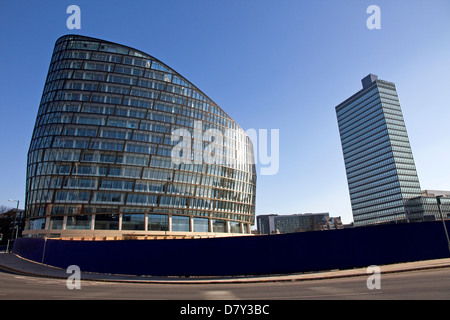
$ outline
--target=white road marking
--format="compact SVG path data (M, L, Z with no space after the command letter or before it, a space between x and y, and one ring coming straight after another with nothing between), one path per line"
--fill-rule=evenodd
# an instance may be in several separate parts
M231 291L227 290L208 290L210 291L206 291L202 292L202 293L205 298L205 299L216 300L234 300L238 299Z

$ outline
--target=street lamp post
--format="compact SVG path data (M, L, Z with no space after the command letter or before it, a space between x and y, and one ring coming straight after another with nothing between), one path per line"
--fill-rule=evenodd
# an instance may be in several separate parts
M450 241L449 237L445 223L445 221L442 213L440 208L442 195L438 195L440 196L436 196L436 198L438 209L443 225L445 233L447 240L448 248L450 253Z
M6 253L7 252L9 252L9 248L10 242L12 242L14 239L14 232L16 228L16 222L19 206L19 200L17 200L9 199L8 201L12 202L16 201L17 203L16 212L14 216L14 222L11 237L12 238L8 240L7 249ZM16 238L17 238L18 230L17 230L16 234Z

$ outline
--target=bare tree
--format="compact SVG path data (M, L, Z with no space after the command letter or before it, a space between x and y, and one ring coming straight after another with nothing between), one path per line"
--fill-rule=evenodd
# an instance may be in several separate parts
M9 211L10 210L12 209L6 206L2 205L0 207L0 214L2 214Z

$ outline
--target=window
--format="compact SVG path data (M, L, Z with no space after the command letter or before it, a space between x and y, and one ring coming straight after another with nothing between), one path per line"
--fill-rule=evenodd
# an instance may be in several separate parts
M50 222L50 229L62 229L63 225L63 217L51 217Z
M105 128L100 130L100 137L116 139L129 139L129 138L131 135L131 131L120 130L120 129Z
M160 201L160 206L163 207L175 207L184 208L186 207L187 199L188 198L179 197L165 196L161 196Z
M145 230L145 215L143 214L125 214L125 212L122 216L122 230Z
M168 231L168 217L167 215L153 214L148 214L148 231Z
M209 230L209 220L205 218L193 218L193 226L194 232L208 232Z
M121 163L131 165L147 166L149 161L149 157L148 156L136 155L124 155Z
M133 143L129 142L126 144L125 151L137 153L152 154L154 154L156 147L148 144Z
M106 203L112 203L119 204L123 203L123 201L124 195L120 193L108 193L98 192L97 194L96 192L93 198L93 202Z
M171 181L172 179L172 171L159 169L144 169L143 176L142 178L145 179L157 180L164 181Z
M127 204L141 205L148 206L155 206L157 203L157 199L158 197L153 195L139 194L128 194Z
M214 219L212 223L213 223L213 232L218 232L223 233L227 232L226 229L226 221L222 220L220 220Z
M111 151L123 151L124 144L123 143L108 141L95 141L95 140L91 142L90 149L106 150Z
M38 219L30 220L30 223L29 230L34 230L45 229L45 223L46 219L45 218L42 218Z
M67 229L91 229L91 215L73 215L67 217L66 228Z
M234 221L230 221L230 232L233 233L241 233L241 227L239 222Z
M164 192L164 183L148 182L136 181L135 191L144 192L149 192L160 193Z
M102 183L100 188L104 190L132 190L133 184L133 182L131 181L117 180L102 180Z
M172 216L172 231L190 231L190 218L187 216Z
M95 217L95 229L98 230L118 230L119 228L119 215L117 214L96 214Z

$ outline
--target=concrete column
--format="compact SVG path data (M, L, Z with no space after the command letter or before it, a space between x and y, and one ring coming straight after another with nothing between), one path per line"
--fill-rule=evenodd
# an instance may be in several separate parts
M45 217L46 221L45 219L45 224L44 226L45 230L49 230L50 224L50 216ZM13 235L15 231L13 229ZM18 227L17 223L16 226L17 227Z
M168 216L168 231L172 231L172 216L170 213Z
M67 215L64 215L63 218L62 230L66 230L67 219Z

